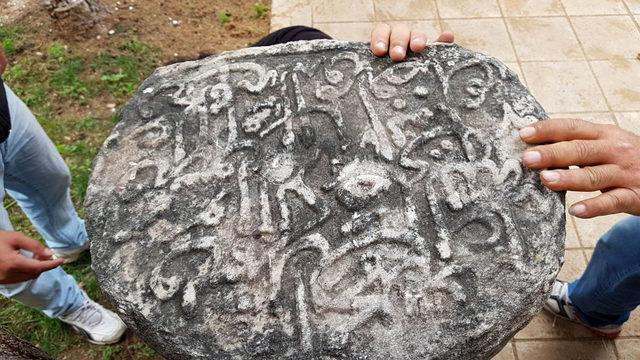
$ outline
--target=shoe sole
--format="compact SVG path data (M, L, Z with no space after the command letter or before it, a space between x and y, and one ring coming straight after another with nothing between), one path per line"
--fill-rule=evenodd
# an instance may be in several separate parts
M621 334L621 330L610 332L605 332L588 326L578 320L574 320L558 315L553 311L544 306L545 310L556 318L558 318L562 320L571 322L579 325L589 330L594 336L603 338L612 339L616 338Z
M88 333L84 330L74 325L71 325L74 330L80 335L86 339L89 342L96 345L110 345L115 344L121 341L123 336L126 331L126 328L125 328L119 332L116 336L114 340L106 341L99 341L92 339Z

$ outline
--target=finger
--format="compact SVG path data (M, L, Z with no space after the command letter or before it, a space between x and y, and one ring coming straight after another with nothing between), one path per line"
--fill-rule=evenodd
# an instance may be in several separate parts
M381 24L376 26L373 30L371 34L371 50L375 56L381 57L386 55L388 51L388 48L391 31L391 27L387 24Z
M453 43L455 39L454 35L452 32L448 31L444 31L438 38L436 41L436 42L445 43Z
M53 255L52 251L44 246L38 241L34 239L28 237L20 233L16 232L12 234L12 245L17 248L26 250L30 251L39 257L49 258Z
M520 136L526 143L533 144L538 144L574 140L589 140L598 139L606 129L606 125L595 124L587 121L575 119L552 119L537 122L520 130Z
M572 141L564 141L547 145L538 146L527 150L523 155L522 159L524 164L531 169L560 168L572 166L586 166L603 164L608 161L613 151L609 143L601 140L574 140Z
M596 197L579 202L573 205L569 210L570 214L582 218L590 218L605 215L620 213L640 214L640 189L619 188L603 193Z
M553 191L596 191L615 187L620 185L622 178L622 172L619 166L610 164L581 168L569 170L546 170L541 172L540 177L543 184Z
M20 256L18 260L16 258L15 267L19 271L28 274L39 274L43 272L51 270L63 264L64 260L63 259L47 260L44 261L32 259L22 256Z
M410 42L410 47L411 51L415 53L419 53L423 51L426 47L427 43L427 36L425 33L417 31L411 31Z
M39 275L40 274L34 274L16 273L12 273L10 277L11 278L5 279L0 281L0 284L14 284L23 282L36 279Z
M405 25L398 25L392 29L390 37L390 47L389 54L392 60L397 61L401 61L405 59L408 46L410 41L410 37L411 33L409 28Z

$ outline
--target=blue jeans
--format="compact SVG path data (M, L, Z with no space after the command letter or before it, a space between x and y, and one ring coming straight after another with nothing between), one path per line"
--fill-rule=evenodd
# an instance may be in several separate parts
M87 236L83 221L78 217L70 197L70 172L56 148L25 104L5 85L12 124L12 130L7 140L0 145L0 201L4 198L5 190L19 205L43 237L50 248L71 249L83 246L87 240ZM37 279L17 284L0 285L0 294L42 311L49 317L56 317L77 309L82 303L83 295L75 280L60 267L41 274ZM0 229L9 231L13 229L6 209L0 206ZM23 256L31 256L25 250Z
M628 320L631 311L635 309L640 303L640 217L633 216L622 220L606 233L598 242L591 259L582 277L569 285L569 297L578 311L579 317L590 326L597 327L614 324L621 324Z

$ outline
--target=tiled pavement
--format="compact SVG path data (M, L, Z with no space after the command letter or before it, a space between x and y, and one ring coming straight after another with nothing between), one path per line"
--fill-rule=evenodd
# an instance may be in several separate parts
M305 25L317 27L338 39L367 41L374 23L406 23L425 32L433 38L443 29L454 31L459 44L499 58L517 72L552 117L575 117L597 122L615 124L640 134L640 0L331 0L272 0L272 30L291 25ZM636 311L618 340L608 341L592 338L588 332L578 326L555 320L546 314L539 314L528 326L515 336L511 342L495 359L506 360L636 359L640 359L640 311ZM600 235L623 216L616 215L590 220L570 218L567 224L566 263L559 278L571 279L581 275ZM569 193L567 199L569 204L590 194Z

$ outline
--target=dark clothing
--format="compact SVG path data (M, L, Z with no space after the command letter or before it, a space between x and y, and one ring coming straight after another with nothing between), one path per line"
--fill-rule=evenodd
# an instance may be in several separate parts
M281 29L269 34L253 45L254 47L267 46L295 41L323 39L332 39L330 36L319 30L304 26L293 26Z
M2 79L0 77L0 143L3 143L7 138L9 134L11 127L11 122L8 104L6 93Z

